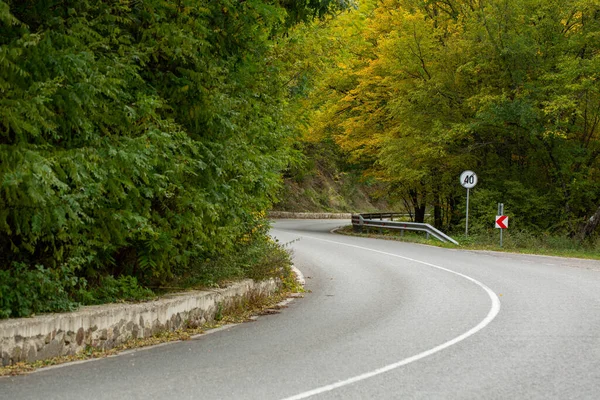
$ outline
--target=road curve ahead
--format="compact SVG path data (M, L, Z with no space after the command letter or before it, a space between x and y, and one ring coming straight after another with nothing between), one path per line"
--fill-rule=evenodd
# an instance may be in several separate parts
M24 376L0 379L0 399L112 399L116 398L249 399L433 399L549 399L600 399L600 262L570 259L452 250L420 245L330 234L331 229L344 222L327 220L279 220L273 226L272 235L292 249L296 266L306 275L308 293L281 313L190 340L101 360L51 369Z

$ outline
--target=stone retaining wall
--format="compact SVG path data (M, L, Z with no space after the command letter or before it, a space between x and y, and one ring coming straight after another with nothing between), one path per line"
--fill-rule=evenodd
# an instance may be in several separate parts
M351 219L351 213L318 213L296 212L272 211L268 211L268 218L279 219Z
M133 338L145 338L166 330L172 331L188 327L196 327L214 319L216 313L226 309L245 299L255 296L268 296L280 288L281 282L274 280L259 282L245 280L224 289L209 291L197 291L163 297L157 300L141 303L114 304L83 307L76 312L41 315L31 318L0 320L0 354L3 366L23 361L33 361L65 355L72 355L84 350L88 346L103 349L113 348Z

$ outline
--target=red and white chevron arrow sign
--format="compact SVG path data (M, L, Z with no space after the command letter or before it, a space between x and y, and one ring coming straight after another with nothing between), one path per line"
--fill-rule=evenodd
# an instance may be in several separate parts
M508 216L504 215L499 215L501 216L496 216L495 224L495 228L506 229L508 228Z

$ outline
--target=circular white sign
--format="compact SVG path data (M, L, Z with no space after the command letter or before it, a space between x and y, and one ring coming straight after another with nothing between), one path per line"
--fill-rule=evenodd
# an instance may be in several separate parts
M462 186L469 189L474 187L477 183L477 176L473 171L467 170L463 172L462 172L460 176L460 182Z

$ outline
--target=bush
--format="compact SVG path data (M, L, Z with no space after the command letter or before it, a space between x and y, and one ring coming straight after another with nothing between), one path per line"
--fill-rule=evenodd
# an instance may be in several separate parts
M336 1L282 4L265 0L251 2L183 0L176 5L169 1L67 1L58 8L52 1L0 2L0 239L1 317L23 316L38 312L71 310L79 300L85 304L123 299L140 299L152 295L145 287L164 286L186 274L203 276L202 280L215 282L249 274L243 260L244 254L251 259L250 242L265 240L265 231L244 241L262 220L258 213L269 208L280 184L280 172L287 163L292 133L282 105L288 96L286 60L278 58L273 39L284 34L292 23L325 13ZM230 252L242 255L229 265Z
M80 292L80 299L81 303L87 305L111 303L121 301L138 301L150 299L156 296L153 291L140 285L136 277L130 276L123 276L116 278L112 276L107 276L102 278L98 286L88 291Z
M5 271L0 271L0 319L26 317L42 313L71 311L82 305L102 304L120 301L133 301L146 300L155 296L153 291L140 285L135 277L129 276L123 276L116 278L109 276L101 278L98 284L92 287L88 287L86 280L75 276L72 268L66 265L57 268L49 269L40 265L30 268L25 263L14 263L12 269Z
M0 270L0 318L14 318L30 316L34 314L49 312L71 311L80 304L72 299L72 294L85 287L85 280L80 279L75 276L72 269L65 265L50 270L38 264L33 269L23 263L14 263L12 269L5 271Z
M274 277L283 277L288 271L291 262L289 252L278 243L260 233L256 233L257 237L241 243L235 252L228 253L214 259L204 260L189 267L187 271L174 280L173 284L179 288L198 288L219 286L230 280L248 278L259 280Z
M123 276L116 278L109 276L101 278L98 284L93 287L89 288L85 279L76 276L73 267L66 265L51 269L38 265L32 268L23 263L14 263L11 269L4 271L0 270L0 319L26 317L42 313L71 311L82 305L102 304L120 301L136 301L149 299L155 296L151 290L140 286L136 278L131 276Z
M10 2L0 7L1 48L0 69L0 269L4 275L40 273L55 283L51 270L63 264L77 264L76 275L105 289L89 296L109 299L138 293L137 285L165 285L182 271L237 250L240 241L258 221L254 213L268 208L280 183L279 172L286 164L290 133L281 105L286 93L283 76L273 53L272 36L282 32L285 9L273 2L201 2L186 0L177 8L165 0L146 2L67 1L69 12L46 1ZM28 268L12 271L14 263L44 266L42 270ZM28 309L25 299L19 309Z

